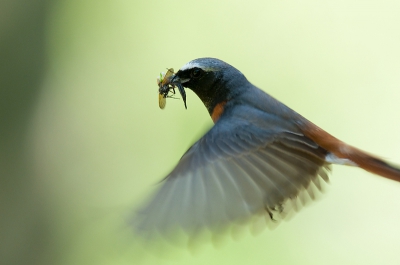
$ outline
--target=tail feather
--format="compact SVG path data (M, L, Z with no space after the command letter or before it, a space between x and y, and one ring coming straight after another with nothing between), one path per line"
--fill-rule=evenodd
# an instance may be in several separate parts
M391 165L383 160L368 154L354 147L350 147L350 151L348 154L348 159L349 159L365 170L370 172L384 177L390 179L400 182L400 168Z
M350 146L331 135L317 126L310 122L309 122L302 126L301 126L304 134L315 142L320 146L328 151L338 158L342 159L349 160L359 167L367 171L384 177L393 180L400 182L400 167L392 165L388 163L383 160L354 147Z

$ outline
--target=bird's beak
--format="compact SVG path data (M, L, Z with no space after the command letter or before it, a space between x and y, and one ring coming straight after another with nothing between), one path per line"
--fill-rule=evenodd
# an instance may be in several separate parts
M171 84L172 84L178 87L180 93L184 102L184 105L187 110L186 99L186 94L184 88L182 84L190 80L186 79L182 79L180 78L176 75L174 75L171 79Z

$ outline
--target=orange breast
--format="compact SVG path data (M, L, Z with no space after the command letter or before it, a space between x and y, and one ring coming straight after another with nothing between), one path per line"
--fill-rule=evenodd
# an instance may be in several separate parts
M219 103L215 106L211 115L211 117L214 123L216 123L218 119L219 119L222 114L224 110L224 106L225 106L227 102L225 101L223 101Z

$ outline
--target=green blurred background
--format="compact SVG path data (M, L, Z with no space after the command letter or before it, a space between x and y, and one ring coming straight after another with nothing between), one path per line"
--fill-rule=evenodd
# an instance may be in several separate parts
M0 8L0 264L400 264L399 244L400 232L400 184L379 178L355 168L334 166L331 184L322 199L306 208L288 222L284 222L275 230L265 231L257 237L248 236L238 242L229 242L220 250L208 248L194 257L184 251L176 252L167 260L148 255L138 246L136 237L125 227L126 217L148 194L154 184L171 170L185 150L212 125L205 108L193 93L187 92L188 110L184 109L182 100L168 100L166 110L158 109L156 77L169 66L178 69L191 59L208 56L220 58L237 67L254 83L340 139L391 160L400 162L400 2L387 0L293 1L219 1L33 0L1 0Z

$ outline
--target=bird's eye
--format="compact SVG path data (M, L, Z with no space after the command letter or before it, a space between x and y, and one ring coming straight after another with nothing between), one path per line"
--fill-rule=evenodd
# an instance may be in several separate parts
M193 78L197 78L201 77L201 76L203 72L203 70L199 68L194 68L191 72L191 77Z

